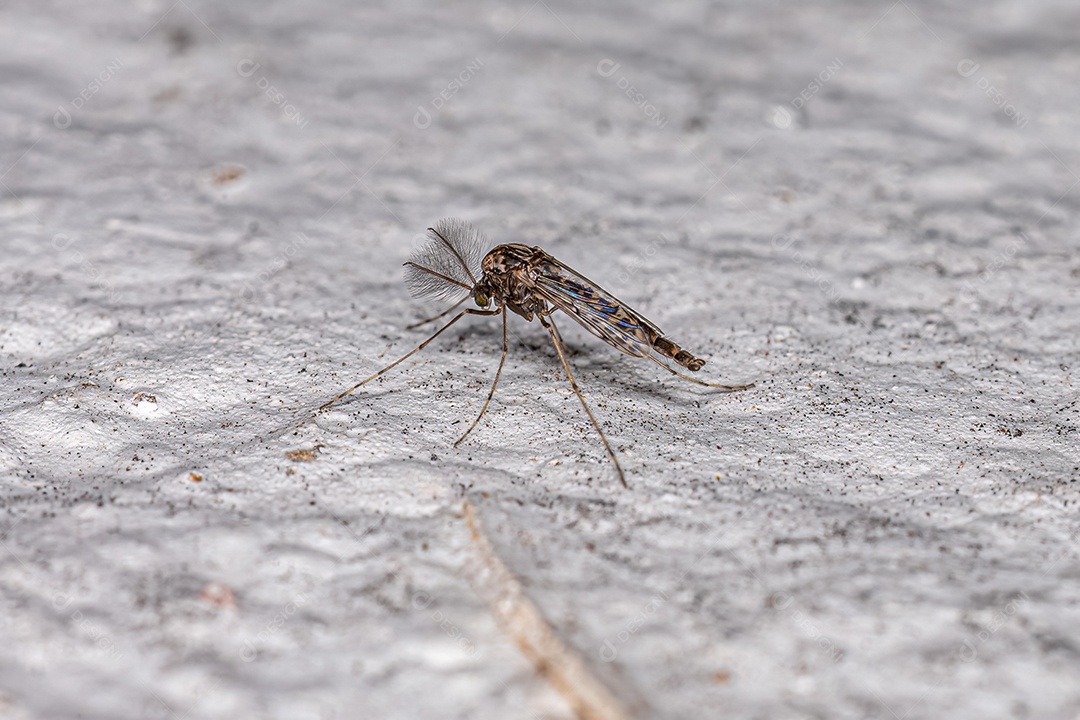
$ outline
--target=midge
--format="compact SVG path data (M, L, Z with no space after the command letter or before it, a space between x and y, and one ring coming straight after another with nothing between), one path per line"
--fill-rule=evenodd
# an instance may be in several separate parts
M467 307L409 353L333 398L318 409L323 411L417 353L465 315L502 316L502 356L489 393L477 418L453 445L462 443L483 417L494 394L508 351L506 309L531 322L535 316L548 332L571 385L614 464L623 487L627 487L624 473L612 448L588 406L567 361L565 346L551 316L557 309L564 312L590 332L627 355L650 359L674 375L697 384L730 392L751 388L755 385L728 385L706 382L681 373L659 359L666 358L694 373L706 363L664 336L661 330L645 317L540 248L517 243L501 244L483 255L488 244L478 231L459 219L444 219L428 230L429 241L405 263L405 279L413 296L456 302L447 311L412 325L410 329L447 316L472 297L479 309Z

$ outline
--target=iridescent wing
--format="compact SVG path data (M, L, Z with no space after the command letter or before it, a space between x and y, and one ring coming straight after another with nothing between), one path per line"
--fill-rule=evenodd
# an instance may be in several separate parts
M652 353L654 340L662 336L660 329L640 314L590 280L546 253L545 257L535 265L537 273L533 282L535 292L595 335L622 352L635 357L649 357Z

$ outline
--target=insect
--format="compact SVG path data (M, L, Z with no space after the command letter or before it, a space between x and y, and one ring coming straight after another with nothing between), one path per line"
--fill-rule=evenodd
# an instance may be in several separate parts
M548 332L568 380L613 462L623 487L628 487L621 464L588 405L567 361L566 347L552 316L555 311L562 311L590 332L627 355L651 359L672 374L697 384L730 392L753 388L754 384L730 385L706 382L681 373L659 359L663 357L694 373L706 363L663 335L659 327L596 284L541 249L517 243L501 244L483 254L489 244L477 230L459 219L444 219L428 230L428 240L405 264L405 279L413 296L455 302L448 310L407 327L415 328L451 314L471 298L477 306L461 309L451 320L407 354L331 399L319 408L320 413L417 353L466 315L502 316L502 353L492 386L477 418L453 445L459 446L483 418L495 392L508 351L507 332L507 309L531 322L535 317Z

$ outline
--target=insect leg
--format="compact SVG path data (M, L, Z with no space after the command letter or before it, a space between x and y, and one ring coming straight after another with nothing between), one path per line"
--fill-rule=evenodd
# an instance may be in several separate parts
M553 322L543 314L539 314L538 318L542 325L548 330L560 360L572 387L594 427L597 431L609 456L612 460L618 473L619 479L624 488L628 488L623 471L616 456L596 419L586 403L581 390L572 373L565 354L564 343Z
M411 351L394 362L323 404L317 411L321 412L328 409L333 405L370 381L375 379L396 366L422 349L456 322L467 314L488 316L498 314L501 310L484 310L473 308L466 308L457 315L445 325Z
M454 443L454 447L460 445L477 425L487 410L490 402L492 399L504 365L508 350L507 327L507 313L503 310L503 337L502 354L495 377L488 396L478 416L460 438Z
M742 385L728 385L708 382L686 375L675 370L652 355L646 356L655 362L669 372L683 379L703 386L720 389L731 392L744 390L755 387L754 383Z
M452 306L450 308L439 314L406 326L406 329L414 329L433 321L437 320L455 311L463 303L471 296L466 296Z

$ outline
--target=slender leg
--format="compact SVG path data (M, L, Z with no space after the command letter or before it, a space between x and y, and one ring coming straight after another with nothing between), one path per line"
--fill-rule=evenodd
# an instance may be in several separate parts
M503 337L502 354L495 377L488 396L479 414L470 426L460 438L454 443L454 447L458 447L466 438L469 434L477 425L487 410L490 402L492 399L504 365L508 350L507 327L507 312L503 312Z
M452 306L450 308L439 314L406 326L407 331L408 330L414 329L433 321L440 319L453 312L463 303L472 296L466 296Z
M418 346L404 356L338 395L320 407L317 412L324 411L359 388L382 375L425 347L438 336L467 314L489 316L498 314L503 309L493 310L484 310L473 308L466 308L457 315L445 325Z
M646 356L655 362L669 372L683 379L703 386L720 389L731 392L744 390L755 387L754 383L743 385L728 385L708 382L697 379L679 372L673 369L652 355Z
M609 456L612 460L618 473L619 479L624 488L628 488L623 471L616 456L596 419L586 403L581 390L572 373L565 354L564 343L553 322L543 315L538 315L539 322L548 330L560 360L568 377L570 383L590 420L597 431Z

